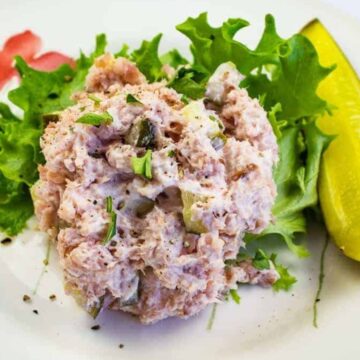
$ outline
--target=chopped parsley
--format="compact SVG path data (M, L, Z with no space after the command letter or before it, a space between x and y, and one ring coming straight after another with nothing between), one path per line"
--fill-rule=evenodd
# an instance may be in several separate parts
M148 149L143 157L132 157L131 162L132 168L135 174L138 175L145 177L147 179L151 180L152 178L152 170L151 165L152 155L152 151Z
M107 112L103 112L105 113L88 113L82 116L76 120L76 123L80 123L89 125L98 126L103 125L107 125L113 121L113 120L112 116Z
M134 104L137 105L143 105L141 101L136 98L136 97L131 94L127 94L126 101L128 103Z

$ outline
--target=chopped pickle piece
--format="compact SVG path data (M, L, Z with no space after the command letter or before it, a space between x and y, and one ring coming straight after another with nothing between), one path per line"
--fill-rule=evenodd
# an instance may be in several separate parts
M135 292L126 300L120 302L120 306L131 306L137 304L139 300L139 288L137 288Z
M149 213L153 210L155 203L154 201L145 197L143 197L138 203L136 208L135 209L136 216L143 218Z
M144 147L147 149L154 149L155 145L155 129L151 122L147 118L139 121L133 125L128 133L125 138L125 140L128 144L139 147Z
M192 208L193 205L198 202L202 202L206 201L206 197L197 195L187 191L181 190L181 197L183 204L183 218L185 225L187 231L190 232L199 234L208 232L207 228L204 225L200 220L195 221L191 218L193 217Z
M220 121L213 115L208 113L205 107L203 102L199 100L200 101L194 101L187 105L182 109L182 113L184 118L187 122L193 122L195 129L200 128L206 129L208 135L211 139L215 136L220 132L222 132L222 125Z
M65 292L72 295L77 303L79 305L84 308L86 308L86 298L82 291L76 287L72 284L67 282L64 287L65 288ZM95 319L97 317L103 306L104 300L104 296L103 296L99 298L99 301L97 305L90 308L86 309L89 314Z

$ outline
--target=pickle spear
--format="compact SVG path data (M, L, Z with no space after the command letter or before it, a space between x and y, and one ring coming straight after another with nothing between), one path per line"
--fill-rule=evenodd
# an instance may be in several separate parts
M360 83L357 74L337 44L319 20L313 20L300 32L311 40L317 50L322 65L327 66L335 63L337 67L320 85L318 91L319 96L327 100L330 104L334 105L333 116L325 115L318 121L318 125L324 133L337 135L324 154L321 167L319 185L320 201L327 228L336 245L350 258L360 261Z

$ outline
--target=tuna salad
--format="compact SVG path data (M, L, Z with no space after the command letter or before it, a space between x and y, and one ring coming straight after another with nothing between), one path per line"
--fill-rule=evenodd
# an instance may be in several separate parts
M134 63L122 57L116 59L108 53L97 58L86 79L86 90L73 95L76 104L58 114L58 120L48 125L40 142L46 162L39 167L40 179L33 189L34 204L41 230L46 231L55 239L68 290L80 296L88 310L99 307L105 301L110 308L136 314L143 323L150 323L173 316L186 318L197 313L208 305L222 300L230 290L237 288L237 283L259 284L265 286L273 284L279 277L274 267L259 271L248 260L240 261L236 266L226 267L226 261L236 258L246 232L259 233L271 222L271 209L277 192L271 172L278 159L278 146L266 113L257 100L250 98L246 90L238 87L242 77L233 63L225 63L219 66L208 82L205 97L194 101L186 100L163 81L149 84Z
M299 33L285 40L277 34L273 16L266 16L264 33L254 51L233 38L236 32L248 24L243 19L229 19L217 28L210 26L205 13L176 27L191 40L192 62L175 49L159 56L160 34L131 52L126 44L114 54L107 51L105 34L97 35L95 51L89 55L82 53L76 61L55 51L33 59L25 53L10 62L14 54L6 55L9 76L18 71L20 85L8 93L9 102L0 104L0 230L13 237L26 227L26 222L35 212L38 228L47 234L56 248L65 279L65 290L95 318L102 309L118 310L136 315L146 325L170 317L187 318L214 304L233 298L236 303L240 300L237 291L241 283L287 291L296 281L285 266L279 264L276 254L266 253L262 248L272 249L268 238L280 238L299 258L309 255L306 247L294 241L295 234L306 230L305 211L318 205L317 184L321 156L331 139L318 129L316 121L330 106L316 95L318 84L332 69L320 66L315 47ZM14 37L10 44L25 39L39 48L39 37L28 31ZM6 43L2 54L16 51Z

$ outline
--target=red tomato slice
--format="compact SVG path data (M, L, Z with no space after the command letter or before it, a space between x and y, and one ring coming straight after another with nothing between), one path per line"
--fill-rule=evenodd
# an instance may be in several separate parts
M23 57L27 61L33 58L41 49L42 43L40 37L39 37L30 31L28 30L23 32L12 36L4 43L3 50L4 55L8 57L12 61L13 56L19 55Z
M36 54L41 50L42 43L40 38L29 30L24 31L24 32L11 36L5 43L2 50L0 52L0 89L17 73L13 67L13 60L14 56L19 55L33 68L44 71L50 71L54 70L63 64L68 64L73 67L75 67L75 61L69 57L57 52L49 52L35 58Z
M11 62L6 54L5 55L3 51L0 51L0 89L4 86L7 81L12 77L14 70L12 69Z
M35 69L45 71L52 71L56 69L61 65L63 64L67 64L71 66L71 67L75 67L75 61L71 58L60 53L56 52L48 52L34 59L29 62L29 66L30 66Z
M41 39L30 31L28 30L21 33L13 35L6 41L0 54L0 90L16 73L13 67L13 60L14 56L19 55L23 57L27 61L31 60L41 49Z

